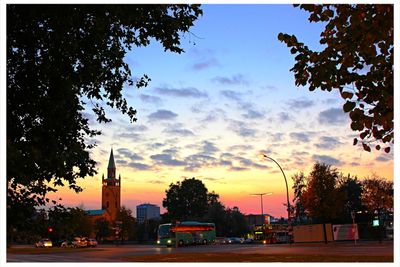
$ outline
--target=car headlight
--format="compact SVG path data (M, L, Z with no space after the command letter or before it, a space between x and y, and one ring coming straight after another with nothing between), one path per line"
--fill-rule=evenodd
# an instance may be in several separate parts
M171 243L171 240L168 240L167 243Z
M157 240L157 244L160 244L160 240Z

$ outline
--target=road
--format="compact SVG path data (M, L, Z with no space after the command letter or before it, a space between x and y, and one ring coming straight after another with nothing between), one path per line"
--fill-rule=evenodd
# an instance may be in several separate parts
M356 245L349 243L311 244L294 244L290 245L284 244L264 245L260 244L242 245L219 245L197 246L174 248L159 247L154 245L137 245L109 246L101 245L95 251L89 248L83 252L75 253L28 254L21 254L7 253L7 262L122 262L127 257L148 255L180 253L222 253L261 254L273 254L277 255L282 254L313 255L358 255L393 256L393 242L385 242L381 244L377 242L360 242Z

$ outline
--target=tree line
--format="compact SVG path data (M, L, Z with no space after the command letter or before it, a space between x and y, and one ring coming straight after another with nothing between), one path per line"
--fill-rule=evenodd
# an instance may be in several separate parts
M386 222L393 221L393 203L394 191L393 182L379 177L376 175L359 180L356 176L349 175L344 175L334 168L329 165L322 163L315 163L311 171L307 177L302 171L292 176L294 197L291 212L294 224L319 223L350 223L354 221L359 224L363 225L366 231L371 230L371 221L376 218L379 222L379 230L383 231Z

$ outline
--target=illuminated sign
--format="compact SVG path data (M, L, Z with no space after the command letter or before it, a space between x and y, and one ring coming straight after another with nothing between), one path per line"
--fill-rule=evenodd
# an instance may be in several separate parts
M255 232L255 234L263 234L263 232Z
M210 226L192 225L178 225L171 228L171 232L186 232L203 231L209 231L214 230L214 227Z
M379 226L379 221L380 220L377 219L373 220L372 225L372 226L376 227Z

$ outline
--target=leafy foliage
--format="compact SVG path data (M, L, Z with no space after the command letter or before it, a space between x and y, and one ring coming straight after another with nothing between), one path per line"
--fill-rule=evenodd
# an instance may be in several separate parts
M145 87L150 79L145 75L138 80L134 80L128 65L124 60L127 50L131 50L133 46L146 46L153 40L160 42L164 49L176 53L183 52L180 43L181 34L188 32L193 23L203 12L198 5L17 5L9 4L7 8L7 152L8 214L16 210L18 202L30 205L43 205L50 201L45 197L47 192L56 191L56 187L67 185L77 192L82 190L76 183L77 179L95 175L95 162L90 156L89 151L95 145L87 143L89 138L101 133L89 127L89 116L85 110L91 107L96 116L98 122L108 122L104 108L105 104L128 115L133 123L136 119L136 110L129 106L121 91L124 86Z
M361 199L362 189L362 185L360 181L358 181L357 177L351 177L350 175L346 176L341 175L338 181L338 186L339 192L344 195L344 199L345 209L343 209L343 215L340 216L349 222L352 218L351 212L355 212L363 210Z
M48 225L53 228L52 239L56 240L69 239L75 236L89 236L93 229L92 223L83 209L77 207L75 208L65 208L61 206L55 206L48 211Z
M96 220L94 226L94 230L96 235L96 239L100 241L110 236L111 234L109 222L106 219L102 218L101 218Z
M361 199L363 204L367 209L371 213L377 212L379 213L384 210L393 210L393 195L394 193L393 182L384 180L377 177L374 177L366 179L362 182L362 186L363 190L362 192Z
M313 51L306 45L298 41L294 35L280 33L277 38L286 44L295 56L296 63L292 69L295 77L296 86L309 86L309 90L313 91L318 88L324 91L339 90L342 98L346 101L343 106L344 112L349 113L352 122L350 126L352 130L360 132L359 137L354 139L355 146L360 140L365 151L371 151L372 142L378 141L386 145L385 152L390 153L390 144L394 144L393 101L393 64L394 60L393 29L393 5L369 5L359 4L345 5L341 4L331 5L315 5L306 4L298 6L311 14L308 21L326 23L325 29L321 34L320 44L325 48L321 51ZM378 144L374 147L379 151L382 145Z
M123 205L119 211L118 210L117 217L117 221L121 221L122 222L121 227L121 232L119 236L120 236L121 240L125 240L127 239L131 240L135 238L136 238L136 221L132 214L132 211L124 206Z
M303 219L305 219L306 216L303 197L303 194L307 188L306 179L306 178L303 172L298 173L293 176L292 175L293 185L294 192L293 203L294 203L293 208L293 216L295 220L297 223L301 223Z
M317 222L323 223L332 221L332 219L335 219L342 210L344 206L344 197L336 186L339 175L336 169L331 169L330 166L323 163L316 163L308 177L307 185L307 189L303 194L305 208L307 215L313 218Z
M166 190L166 198L163 199L163 205L167 210L171 220L189 220L198 219L202 217L206 214L208 206L208 191L204 184L201 181L194 178L189 179L185 178L182 182L178 182L170 185L168 190Z
M224 206L219 200L219 195L214 192L208 193L208 190L202 182L202 181L192 178L170 185L168 190L166 190L166 197L163 201L163 205L169 213L162 215L164 222L191 220L196 220L215 223L217 236L243 236L248 230L248 224L244 216L237 207L231 209Z

